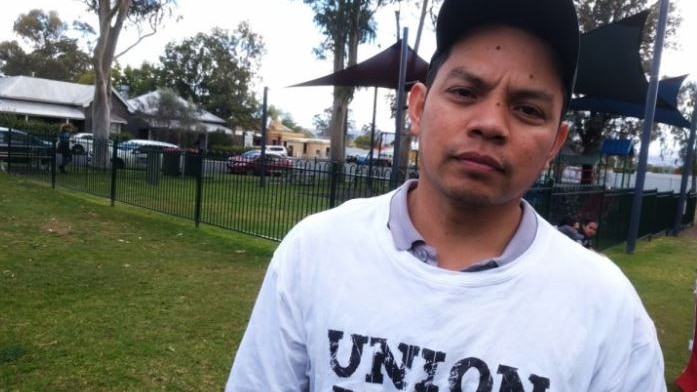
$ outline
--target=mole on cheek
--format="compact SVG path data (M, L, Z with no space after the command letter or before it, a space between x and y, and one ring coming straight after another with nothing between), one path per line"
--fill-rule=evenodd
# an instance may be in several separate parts
M534 79L534 75L532 74L530 74L529 77L529 79L532 79L530 80Z
M501 105L500 101L499 103L498 101L496 104L497 107L500 107Z
M499 51L497 50L501 50L501 46L496 46L496 50Z

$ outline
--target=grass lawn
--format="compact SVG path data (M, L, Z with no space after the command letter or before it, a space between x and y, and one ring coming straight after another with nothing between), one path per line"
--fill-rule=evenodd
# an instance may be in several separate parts
M243 331L266 266L276 243L213 228L195 229L191 222L121 205L112 209L105 200L50 188L0 174L0 342L0 390L37 391L116 390L220 390L225 381L235 347Z
M151 390L220 390L224 384L236 345L240 339L265 269L277 243L206 226L196 229L190 221L120 204L115 208L110 208L108 200L57 189L0 173L0 391ZM634 283L657 326L666 361L666 377L670 386L688 359L687 341L691 336L694 304L693 289L697 249L697 229L676 238L664 237L639 242L635 255L626 255L620 246L605 252L618 263Z

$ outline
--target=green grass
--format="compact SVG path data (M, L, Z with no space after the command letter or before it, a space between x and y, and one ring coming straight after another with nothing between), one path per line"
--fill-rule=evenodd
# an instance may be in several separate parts
M695 297L693 293L697 263L697 229L693 228L677 237L659 237L649 241L640 241L634 255L629 255L624 252L624 245L615 247L604 252L618 264L633 283L640 295L644 304L655 323L662 348L666 367L666 378L670 391L680 391L672 384L684 368L689 357L688 340L692 338L695 306Z
M196 229L190 222L121 205L111 209L106 201L74 193L54 190L19 179L0 175L0 327L0 390L38 391L113 390L219 390L224 383L236 345L243 331L267 263L276 243L211 228Z
M0 391L149 390L220 390L224 384L236 346L241 337L268 261L277 243L206 226L195 229L192 222L121 204L110 208L108 200L62 189L54 190L26 179L0 174ZM618 263L635 285L657 327L666 362L666 378L670 386L689 358L686 341L691 337L694 303L693 290L697 236L684 234L679 237L664 237L639 242L635 255L626 255L620 246L605 252Z

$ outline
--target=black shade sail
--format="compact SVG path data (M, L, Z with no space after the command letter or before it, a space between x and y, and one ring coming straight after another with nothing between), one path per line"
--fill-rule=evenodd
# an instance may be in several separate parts
M577 78L573 93L640 103L645 101L648 84L642 67L639 53L642 33L648 14L647 10L635 15L582 34L580 41L580 51Z
M368 87L381 87L397 90L400 62L401 40L372 57L345 69L316 79L290 86L294 87L332 85L341 86ZM407 57L406 83L407 89L417 81L425 81L429 63L422 59L409 46Z
M642 34L649 12L646 10L632 16L583 34L581 38L577 79L574 91L575 97L570 104L570 109L608 113L631 117L644 118L645 104L649 85L641 65L640 49ZM686 75L662 80L659 84L654 121L661 123L688 128L690 124L677 109L677 95Z

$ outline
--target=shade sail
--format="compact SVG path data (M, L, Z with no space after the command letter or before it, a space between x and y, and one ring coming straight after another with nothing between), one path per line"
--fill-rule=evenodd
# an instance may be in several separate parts
M571 110L577 110L608 113L631 117L644 118L645 102L640 103L624 101L617 99L589 96L572 99L569 106ZM659 82L658 93L660 100L664 102L664 106L657 106L654 119L655 122L681 127L690 127L690 122L684 118L682 114L671 104L675 104L677 100L677 94L682 83L687 75L678 77L666 79Z
M580 41L580 51L577 77L574 93L614 99L623 101L640 103L645 101L648 84L641 65L640 48L642 33L648 14L648 10L632 16L582 34Z
M394 89L398 88L398 81L400 61L401 40L393 45L372 57L345 69L319 78L291 86L294 87L332 85L341 86L368 87L380 87ZM415 51L408 47L406 76L405 80L408 87L418 81L425 81L429 63L419 57Z

